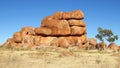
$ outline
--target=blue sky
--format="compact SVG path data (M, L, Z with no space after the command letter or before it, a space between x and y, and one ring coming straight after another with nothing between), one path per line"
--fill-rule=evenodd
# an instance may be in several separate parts
M41 24L41 20L45 17L52 14L57 11L67 11L78 10L78 9L83 11L85 15L85 20L87 24L87 31L88 37L92 37L94 38L97 33L97 28L100 27L110 29L116 34L118 34L120 37L120 31L119 33L120 27L120 0L0 0L0 34L0 44L4 43L7 39L12 37L15 32L19 31L22 27L27 26L39 27ZM116 42L119 46L120 44L120 39L117 41Z

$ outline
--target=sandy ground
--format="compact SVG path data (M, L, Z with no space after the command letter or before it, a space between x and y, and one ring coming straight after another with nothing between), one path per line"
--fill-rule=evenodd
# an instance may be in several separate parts
M120 58L119 53L107 52L99 52L96 50L85 51L65 50L58 51L54 50L53 51L39 50L35 51L35 50L30 51L28 50L29 51L24 50L26 51L17 50L19 51L15 50L0 50L0 68L120 68Z

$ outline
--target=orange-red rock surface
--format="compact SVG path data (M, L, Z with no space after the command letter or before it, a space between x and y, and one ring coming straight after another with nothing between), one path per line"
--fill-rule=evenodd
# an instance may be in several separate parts
M9 45L14 47L19 46L17 47L22 47L24 48L37 46L40 47L44 47L48 46L59 47L67 48L73 46L80 46L81 48L81 44L85 44L87 41L86 27L86 23L83 21L84 17L84 15L82 11L80 10L74 10L76 11L66 12L57 12L50 16L48 16L44 18L43 19L41 23L41 26L36 28L30 27L26 27L22 28L19 32L14 33L13 37L5 42L4 45L5 46Z

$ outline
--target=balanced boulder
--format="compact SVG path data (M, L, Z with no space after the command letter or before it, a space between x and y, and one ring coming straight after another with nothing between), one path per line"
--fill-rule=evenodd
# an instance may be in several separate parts
M72 26L78 26L85 27L86 25L86 23L82 20L78 20L70 19L72 20L68 20L69 25Z
M76 11L69 12L65 12L61 15L63 15L62 18L65 19L83 19L84 17L84 15L82 11L80 10L74 10Z

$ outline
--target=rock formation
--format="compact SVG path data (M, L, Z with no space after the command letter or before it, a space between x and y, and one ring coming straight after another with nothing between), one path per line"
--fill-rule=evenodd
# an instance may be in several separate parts
M97 49L102 50L108 49L108 47L106 43L102 41L103 42L101 42L97 45L96 46Z
M87 40L88 46L87 44L88 49L96 49L96 47L98 44L96 39L92 38L88 38Z
M61 47L66 48L74 46L83 47L81 46L87 42L86 25L87 24L83 21L84 17L84 15L82 11L80 10L74 10L76 11L66 12L57 12L50 16L45 17L42 21L41 24L41 26L36 28L30 27L26 27L22 28L19 32L14 33L13 38L7 40L4 44L4 46L8 46L9 45L13 47L20 47L24 48L31 47L44 47L48 46L57 47Z
M112 43L108 45L108 48L112 50L117 51L119 50L119 46L118 46L114 43Z
M50 16L45 17L41 22L41 26L36 28L30 27L24 27L19 31L14 33L13 37L8 39L3 45L4 47L8 47L11 46L9 47L20 48L33 48L50 47L59 47L66 48L76 46L82 49L95 49L102 50L109 49L117 51L119 50L120 52L120 46L118 46L114 43L112 43L108 46L104 43L106 42L102 42L98 44L96 40L97 39L91 38L87 38L86 29L86 24L83 19L84 19L84 15L82 11L80 10L74 10L76 11L66 12L57 12Z

